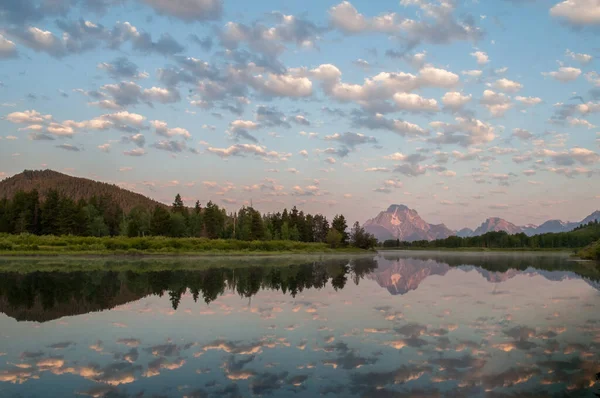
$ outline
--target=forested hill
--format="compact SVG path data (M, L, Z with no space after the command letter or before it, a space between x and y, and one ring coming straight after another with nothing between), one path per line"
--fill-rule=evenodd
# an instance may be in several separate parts
M28 192L37 189L42 200L50 190L55 190L61 195L76 201L80 199L89 199L94 196L98 197L109 196L113 202L119 205L126 213L137 206L141 206L149 210L153 209L156 205L165 205L158 202L145 196L119 187L115 185L96 181L89 179L71 176L51 170L26 170L23 172L0 181L0 198L12 198L17 192L22 191Z

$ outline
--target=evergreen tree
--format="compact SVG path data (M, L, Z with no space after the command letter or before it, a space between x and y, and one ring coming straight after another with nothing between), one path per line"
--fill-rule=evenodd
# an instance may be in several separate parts
M283 222L281 229L281 240L290 240L290 231L287 220L286 222Z
M185 206L179 193L177 193L171 208L172 213L177 213L181 214L185 217L187 218L188 212L186 207Z
M168 236L170 232L171 224L171 220L169 212L165 208L161 206L157 205L154 209L150 222L150 233L155 236Z
M335 216L332 221L331 227L336 230L340 233L342 237L341 242L342 245L346 245L348 242L348 237L347 228L348 228L346 220L344 216L340 214Z
M170 222L169 235L173 237L184 237L188 235L188 232L185 218L182 214L177 212L170 215Z

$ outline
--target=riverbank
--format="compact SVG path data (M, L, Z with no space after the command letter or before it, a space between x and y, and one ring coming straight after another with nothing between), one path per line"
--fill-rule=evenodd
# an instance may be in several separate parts
M280 254L335 253L368 253L369 251L351 247L330 248L326 243L314 243L291 241L249 241L197 238L140 237L135 238L123 237L92 237L58 236L14 235L2 235L0 239L0 256L109 256L217 256L222 255L235 256Z

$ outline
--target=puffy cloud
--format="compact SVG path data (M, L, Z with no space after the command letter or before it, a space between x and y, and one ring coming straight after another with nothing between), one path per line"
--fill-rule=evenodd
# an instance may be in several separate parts
M1 34L0 35L0 59L5 59L12 58L16 57L18 53L16 47L16 45L11 41L7 39Z
M286 160L292 155L289 153L281 153L274 151L268 151L265 147L253 144L237 144L226 148L222 148L208 147L206 150L211 153L223 158L227 158L231 156L236 156L253 155L268 160Z
M186 145L185 141L165 140L161 140L151 145L157 149L175 153L180 153L187 149L187 145Z
M306 158L308 157L308 151L306 150L302 150L298 152L300 155Z
M131 156L136 157L142 156L146 154L146 151L142 148L136 148L128 151L124 151L123 154L127 156Z
M310 71L310 75L322 81L324 91L329 95L339 101L346 102L351 101L356 102L364 108L373 109L384 109L389 112L393 109L386 101L390 100L397 94L406 94L419 88L428 87L450 88L459 83L459 76L449 71L431 66L426 66L420 69L418 75L402 72L382 72L372 77L365 78L363 84L353 84L341 82L341 73L338 68L327 63ZM401 96L399 101L410 99Z
M530 106L540 104L542 101L542 99L538 97L529 97L517 96L516 95L515 100L521 102L522 104Z
M6 120L7 120L13 123L42 123L48 121L52 119L52 115L43 115L38 112L34 110L28 110L21 112L15 112L11 113L6 116Z
M326 162L330 164L335 164L336 162L336 161L333 157L329 157L325 159Z
M572 126L580 126L585 127L589 129L592 129L596 127L596 126L592 124L588 121L587 120L573 117L567 117L567 122Z
M500 79L498 79L492 86L498 90L506 92L513 93L520 91L523 87L521 83L504 78Z
M566 52L566 56L567 56L577 61L583 65L587 65L589 63L593 60L593 56L583 53L575 53L567 49Z
M600 24L600 4L598 0L565 0L553 6L550 10L550 14L554 17L560 18L573 25L581 26L590 25L595 25Z
M157 101L164 104L169 103L178 102L180 99L180 94L176 89L170 88L151 87L150 89L144 89L142 93L144 98L149 101Z
M389 168L385 167L373 167L363 170L366 172L390 172L391 170Z
M549 157L555 163L560 166L570 166L576 163L587 165L595 164L600 162L600 155L588 149L579 147L575 147L566 151L558 152L546 149L542 149L534 152L535 157Z
M188 130L179 127L175 128L168 128L167 122L157 120L153 120L149 122L155 129L156 134L166 137L170 137L181 136L186 139L190 139L191 135Z
M369 26L369 22L364 15L360 14L352 4L347 1L343 1L342 3L332 7L329 11L332 25L346 33L359 33L365 31Z
M353 148L359 145L370 143L376 144L378 140L374 137L365 135L358 133L346 132L341 134L338 133L324 137L325 140L330 141L335 141L340 143L350 148Z
M397 93L393 95L393 99L398 109L402 110L413 111L435 111L439 110L436 99L430 99L424 98L417 94L411 93Z
M406 121L395 119L387 119L381 114L377 114L373 115L364 113L366 114L355 114L353 118L352 123L355 127L359 127L371 129L371 130L378 129L388 130L396 133L402 136L409 136L413 137L418 136L425 136L429 134L428 131L415 124Z
M104 62L97 65L98 69L104 70L112 77L116 79L134 79L145 78L149 76L147 73L143 73L138 71L138 66L124 57L119 57L111 63Z
M221 17L223 10L222 0L140 0L154 8L156 12L160 14L174 17L188 23L199 21L217 20Z
M290 128L291 126L284 114L275 107L270 107L261 105L257 107L256 114L256 120L265 126L274 127L283 127ZM254 122L245 121L245 125L244 129L249 130L255 129L259 127L258 123L251 124ZM302 121L306 121L303 116L297 116ZM298 123L301 124L310 124L308 123Z
M118 112L110 114L106 114L101 117L104 119L109 120L113 122L118 123L137 126L141 126L146 118L140 114L132 113L125 111L121 111L123 112Z
M572 67L559 67L558 71L546 72L542 72L542 75L551 77L562 82L567 82L572 81L578 78L582 73L581 69Z
M456 110L460 109L469 102L473 99L471 94L467 95L463 95L462 93L458 92L447 92L442 98L442 103L447 107L451 109Z
M496 117L503 116L508 110L512 108L512 104L509 97L502 93L497 93L491 90L485 90L482 98L480 102L486 107L492 116Z
M231 50L236 49L241 43L245 43L252 51L264 54L270 57L274 57L284 51L285 48L284 43L292 43L299 47L309 48L314 46L319 37L320 33L325 31L325 29L316 25L311 21L291 15L275 12L270 15L277 20L277 24L271 28L258 23L249 26L241 23L228 22L220 33L221 44Z
M519 128L515 128L512 135L522 140L528 140L534 137L534 135L530 132L527 130Z
M495 130L491 125L474 118L457 117L455 119L456 123L433 122L432 125L439 130L434 137L428 139L429 142L440 144L456 144L467 147L471 145L478 145L490 142L495 138Z
M489 62L489 58L487 54L487 53L481 51L477 51L470 54L470 55L474 57L479 65L484 65L488 63Z
M301 125L309 126L310 125L310 121L306 119L306 117L302 115L297 115L293 117L292 120L293 121L298 124Z
M306 97L312 95L312 83L307 77L298 77L290 75L269 73L267 79L258 78L254 81L258 82L255 86L265 93L273 96L292 97Z
M482 70L464 70L466 71L462 71L461 74L472 77L481 77L481 76L483 72Z

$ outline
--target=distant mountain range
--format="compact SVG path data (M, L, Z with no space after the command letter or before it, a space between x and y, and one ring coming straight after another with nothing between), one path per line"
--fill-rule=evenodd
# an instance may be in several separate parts
M534 225L518 226L501 218L495 217L487 218L477 229L464 228L457 231L450 230L443 224L429 224L420 217L416 210L411 209L404 205L393 204L373 218L366 221L363 225L366 231L370 232L380 241L395 239L402 241L429 240L443 239L454 235L462 237L478 236L493 231L504 231L510 234L524 233L530 236L538 234L553 232L565 232L570 231L579 226L595 220L600 220L600 211L596 211L579 222L566 222L559 220L549 220L538 226Z

